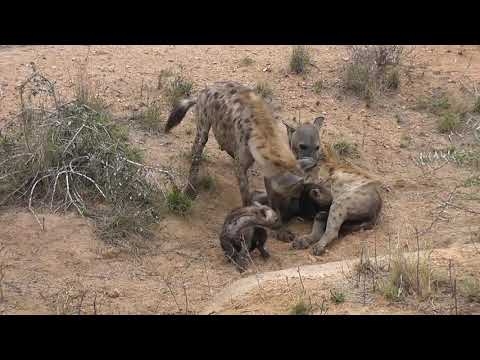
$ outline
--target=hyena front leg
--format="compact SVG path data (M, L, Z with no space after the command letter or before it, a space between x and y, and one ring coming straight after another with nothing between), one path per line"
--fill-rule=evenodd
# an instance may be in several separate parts
M209 133L210 129L210 125L206 119L202 118L197 118L197 127L196 136L193 144L191 153L192 159L189 175L188 182L185 192L185 194L192 198L195 198L197 194L197 189L199 168L204 148L208 140Z
M239 150L235 159L235 169L238 182L240 190L242 201L243 206L250 206L252 203L251 192L250 194L248 175L248 170L254 162L254 159L247 147L243 150Z
M325 250L326 246L334 240L338 238L339 231L342 225L347 217L347 209L345 205L339 204L334 202L330 209L325 232L320 239L313 248L313 254L317 256L322 254Z
M317 243L321 238L325 231L325 228L328 215L328 212L320 212L315 216L313 225L311 233L309 234L298 237L296 237L292 243L291 247L295 249L306 249L311 245Z

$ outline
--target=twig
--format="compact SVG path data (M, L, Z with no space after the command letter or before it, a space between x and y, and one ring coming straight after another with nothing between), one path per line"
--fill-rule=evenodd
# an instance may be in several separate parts
M74 141L75 139L81 131L85 126L85 124L82 124L82 125L77 131L67 145L64 150L62 154L63 155L65 155L66 152L70 146Z
M4 268L5 270L5 266L4 264L0 264L0 301L3 302L4 300L3 283L4 278L5 274Z
M448 266L449 276L449 285L453 292L452 276L452 260L450 257Z
M97 315L97 308L96 304L97 294L95 291L94 296L93 305L94 315Z
M172 296L177 307L180 312L182 311L182 309L179 304L173 291L168 281L165 278L163 279L169 291Z
M52 174L47 174L36 181L32 187L30 192L29 203L28 207L30 211L31 211L42 230L43 231L45 230L41 223L40 222L34 210L31 205L32 200L32 196L35 188L39 182L45 178L52 176Z
M188 316L189 310L189 305L187 291L185 283L183 282L182 286L183 286L184 293L185 299L185 312Z
M306 292L303 281L300 270L300 266L298 266L297 271L297 272L299 276L300 281L302 289L304 295L306 295Z
M202 257L204 267L207 281L207 283L209 290L210 296L213 296L212 292L212 288L210 283L208 273L206 264L206 260L205 257Z
M79 315L81 315L81 310L85 296L87 291L86 290L81 292L81 297L79 301L79 304L77 310L78 310L77 313Z
M415 231L417 246L417 255L416 274L417 293L417 295L421 296L420 291L420 284L419 271L420 257L419 238L418 230L416 226L414 227Z
M458 315L458 311L457 298L457 279L455 275L454 282L454 289L453 293L454 301L455 311L455 315Z

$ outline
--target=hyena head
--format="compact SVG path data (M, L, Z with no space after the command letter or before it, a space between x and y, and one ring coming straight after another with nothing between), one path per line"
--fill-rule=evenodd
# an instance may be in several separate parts
M287 129L288 135L289 145L297 159L301 159L310 158L317 162L322 159L322 154L319 131L324 123L325 118L322 116L317 118L311 123L305 123L300 125L296 128L284 123Z
M253 202L253 206L249 207L248 211L254 214L256 220L256 224L260 226L264 226L270 228L276 228L280 223L280 219L277 213L270 207L262 204L258 202Z
M312 199L319 207L323 208L327 208L332 204L333 200L332 194L331 193L328 188L322 185L318 184L311 184L309 191L308 189L308 194L311 200Z

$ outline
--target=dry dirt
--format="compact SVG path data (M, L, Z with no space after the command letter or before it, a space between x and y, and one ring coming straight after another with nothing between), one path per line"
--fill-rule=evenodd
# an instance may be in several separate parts
M217 80L234 80L251 86L260 81L268 81L284 118L300 117L304 122L322 113L328 118L321 137L331 143L344 138L358 145L361 155L357 163L383 179L386 185L383 193L385 204L381 222L375 229L345 236L334 243L325 255L315 258L309 250L290 250L288 245L270 238L267 244L273 257L265 263L255 254L251 273L271 271L311 264L320 264L357 258L365 242L380 255L388 253L389 239L405 241L407 249L416 247L412 228L431 229L420 240L434 248L460 249L473 238L480 225L478 200L467 200L478 188L461 188L453 201L457 207L447 206L441 217L435 215L454 187L472 175L472 170L451 163L420 167L414 161L420 152L443 148L463 140L458 136L451 139L437 131L435 115L412 109L420 97L444 90L461 93L462 84L469 87L480 82L480 48L476 46L416 46L410 57L409 76L402 74L400 90L378 98L371 107L366 107L365 102L342 91L340 82L342 66L348 53L345 46L312 46L314 66L305 77L289 74L287 69L291 46L0 46L0 131L17 113L19 107L16 86L29 75L31 62L51 79L55 79L59 90L66 96L71 95L77 65L89 54L88 71L96 82L98 90L119 118L126 118L138 108L145 90L158 97L157 80L161 70L183 66L183 73L194 81L194 91ZM21 208L0 212L0 260L5 274L1 283L0 314L45 313L155 314L201 312L221 290L242 277L225 259L218 242L219 231L227 212L240 205L240 197L230 158L219 150L212 135L206 147L208 156L202 170L215 177L215 191L201 193L195 202L191 214L185 218L169 215L156 227L156 235L147 254L135 254L108 247L95 238L92 224L74 214L63 216L44 213L46 231L42 231L31 214ZM182 124L169 134L151 135L132 130L132 141L145 150L147 163L171 167L184 177L190 164L183 154L189 151L194 137L195 127L191 111ZM417 313L423 310L368 306L352 302L342 305L342 313ZM269 305L262 307L259 301L254 313L283 313L286 307ZM324 88L319 95L312 91L313 82L323 80ZM311 224L293 223L292 228L300 232L307 232ZM403 135L411 136L412 142L406 149L399 146ZM239 66L239 61L247 56L255 60L251 66ZM257 176L254 184L261 186L261 177Z

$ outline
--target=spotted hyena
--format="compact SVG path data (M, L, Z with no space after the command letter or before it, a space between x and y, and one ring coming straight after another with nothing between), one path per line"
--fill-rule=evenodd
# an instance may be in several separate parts
M274 117L268 105L252 89L235 82L228 81L215 83L201 91L198 96L181 100L174 108L169 116L165 129L166 133L181 122L189 108L195 105L195 112L197 128L196 135L192 149L192 160L186 193L195 198L198 178L199 166L203 150L208 140L211 127L221 150L225 151L234 159L236 172L243 205L247 206L252 202L247 172L254 162L258 163L265 177L275 177L274 186L278 192L287 194L296 189L303 181L304 173L297 164L296 159L289 147L287 141L282 135L278 122Z
M220 237L220 243L225 255L227 259L234 263L238 270L242 272L246 270L250 252L257 248L264 259L271 257L265 248L265 243L267 239L267 233L266 228L275 228L279 223L279 218L275 211L269 207L256 202L254 202L252 206L242 207L232 210L225 220Z
M379 190L380 182L374 179L367 173L348 164L343 164L338 161L331 146L323 143L324 165L328 169L332 197L333 201L328 213L320 212L315 218L311 234L298 237L292 243L292 248L302 249L314 244L313 255L322 255L327 245L337 238L340 230L353 231L370 228L375 225L382 208L382 200Z
M284 122L287 129L289 145L299 164L305 172L305 185L301 187L294 193L281 193L275 190L272 186L272 178L265 177L265 188L267 193L268 203L275 211L280 214L284 226L279 230L275 232L275 237L281 241L290 242L294 240L295 236L291 231L287 229L285 224L292 218L296 216L304 218L317 215L312 211L328 210L329 204L328 207L322 206L318 207L318 200L316 204L308 194L312 189L312 184L316 186L316 191L331 200L330 194L325 194L330 191L320 183L318 176L318 163L322 158L322 154L320 146L320 138L319 131L322 126L325 118L321 116L316 118L312 123L308 122L295 127Z

